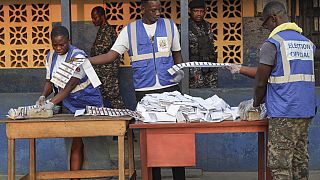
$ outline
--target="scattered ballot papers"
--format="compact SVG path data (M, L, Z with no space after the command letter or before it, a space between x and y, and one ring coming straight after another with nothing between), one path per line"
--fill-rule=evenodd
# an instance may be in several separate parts
M143 120L145 122L180 122L184 121L195 122L203 121L210 122L219 122L227 119L230 120L234 120L239 117L238 111L238 107L231 107L222 99L215 95L206 99L199 97L193 97L186 94L182 95L178 90L173 92L166 92L159 94L149 94L145 95L141 101L137 105L136 111L140 113L144 117Z
M89 60L85 58L81 58L71 62L62 62L55 73L53 73L52 78L50 81L58 86L62 88L64 88L73 75L77 68L82 65L83 69L94 88L100 85L101 83Z
M86 106L86 109L84 109L76 110L74 117L75 116L87 115L98 116L119 116L117 117L124 116L130 116L136 119L137 120L143 120L143 116L138 112L127 109L117 109L102 107L90 106Z

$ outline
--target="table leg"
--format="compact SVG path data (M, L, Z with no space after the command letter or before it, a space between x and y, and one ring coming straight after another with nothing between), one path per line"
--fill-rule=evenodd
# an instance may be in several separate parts
M129 167L129 178L130 180L131 176L136 176L134 175L135 171L134 158L134 153L133 138L133 133L132 129L128 129L128 151Z
M35 161L36 161L35 144L35 139L29 139L29 180L36 180L36 166Z
M268 130L266 133L266 180L272 180L272 176L270 168L267 166L268 158Z
M260 180L264 180L265 158L265 151L264 153L265 148L264 137L264 132L259 132L258 135L258 179Z
M124 135L120 136L118 136L118 166L119 176L119 180L125 180L125 161L124 154L125 156L124 147Z
M140 129L140 151L141 169L141 179L144 180L151 180L152 178L152 169L147 167L147 142L146 129Z
M14 180L15 178L15 140L13 139L8 139L8 180Z

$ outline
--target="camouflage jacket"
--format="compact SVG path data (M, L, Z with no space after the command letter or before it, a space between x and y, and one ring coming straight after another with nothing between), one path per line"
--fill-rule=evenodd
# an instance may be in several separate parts
M117 34L115 30L110 24L106 23L105 26L100 27L97 33L96 39L95 40L91 49L91 56L95 56L106 53L110 50L115 41L117 37Z
M212 31L211 32L211 27L210 23L204 20L200 22L196 22L191 19L189 19L189 45L190 61L214 62L216 62L216 55L214 45L214 35Z

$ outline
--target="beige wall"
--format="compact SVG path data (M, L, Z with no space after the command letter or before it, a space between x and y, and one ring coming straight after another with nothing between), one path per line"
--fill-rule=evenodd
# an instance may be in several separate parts
M0 12L0 68L26 68L43 67L45 56L51 48L51 44L49 36L53 23L61 21L61 9L60 0L30 0L22 1L2 0L0 3L4 15L2 17ZM212 1L207 1L208 9L206 18L212 25L212 29L215 34L215 44L218 55L218 62L230 62L243 63L243 17L253 17L255 13L253 0L232 1L234 2L220 0ZM71 10L73 22L91 21L91 11L93 7L99 5L107 8L111 13L107 14L108 22L115 27L118 33L128 23L135 20L137 18L141 17L140 2L126 0L122 1L116 0L72 0L72 5ZM163 16L172 18L178 25L180 22L179 1L164 0L166 1L161 1L163 6ZM129 60L127 56L125 58L125 65L129 65ZM24 21L17 21L20 17ZM15 13L19 13L16 17Z

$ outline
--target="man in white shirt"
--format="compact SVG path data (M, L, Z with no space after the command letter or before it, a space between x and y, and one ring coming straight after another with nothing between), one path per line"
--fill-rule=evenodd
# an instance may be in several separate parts
M171 19L160 18L161 8L161 4L159 0L141 0L141 8L143 16L142 19L134 21L126 26L121 32L112 48L108 53L89 58L89 59L93 65L110 63L126 51L128 51L131 61L133 72L133 78L135 90L136 100L140 101L145 94L154 93L159 93L180 90L178 84L184 76L182 69L172 76L166 71L175 64L183 63L179 39L179 33L175 24ZM181 180L185 179L184 167L175 167L173 170L173 178ZM160 168L153 168L153 179L161 179Z
M138 101L147 93L161 92L179 90L178 83L182 78L183 71L180 71L175 75L171 77L167 71L172 65L182 63L181 49L179 39L179 33L176 26L171 19L166 19L160 18L161 5L159 1L154 0L150 1L142 1L142 11L143 15L142 20L138 20L125 27L120 33L115 43L109 52L105 54L89 58L89 59L93 65L98 64L105 64L114 61L118 56L123 54L125 51L129 51L133 71L134 85ZM145 48L150 48L152 52L143 52ZM165 31L166 25L168 28L168 32L160 32ZM135 26L139 29L137 30L131 26ZM133 42L133 37L137 40ZM142 25L142 28L137 26ZM134 31L137 34L133 34Z

